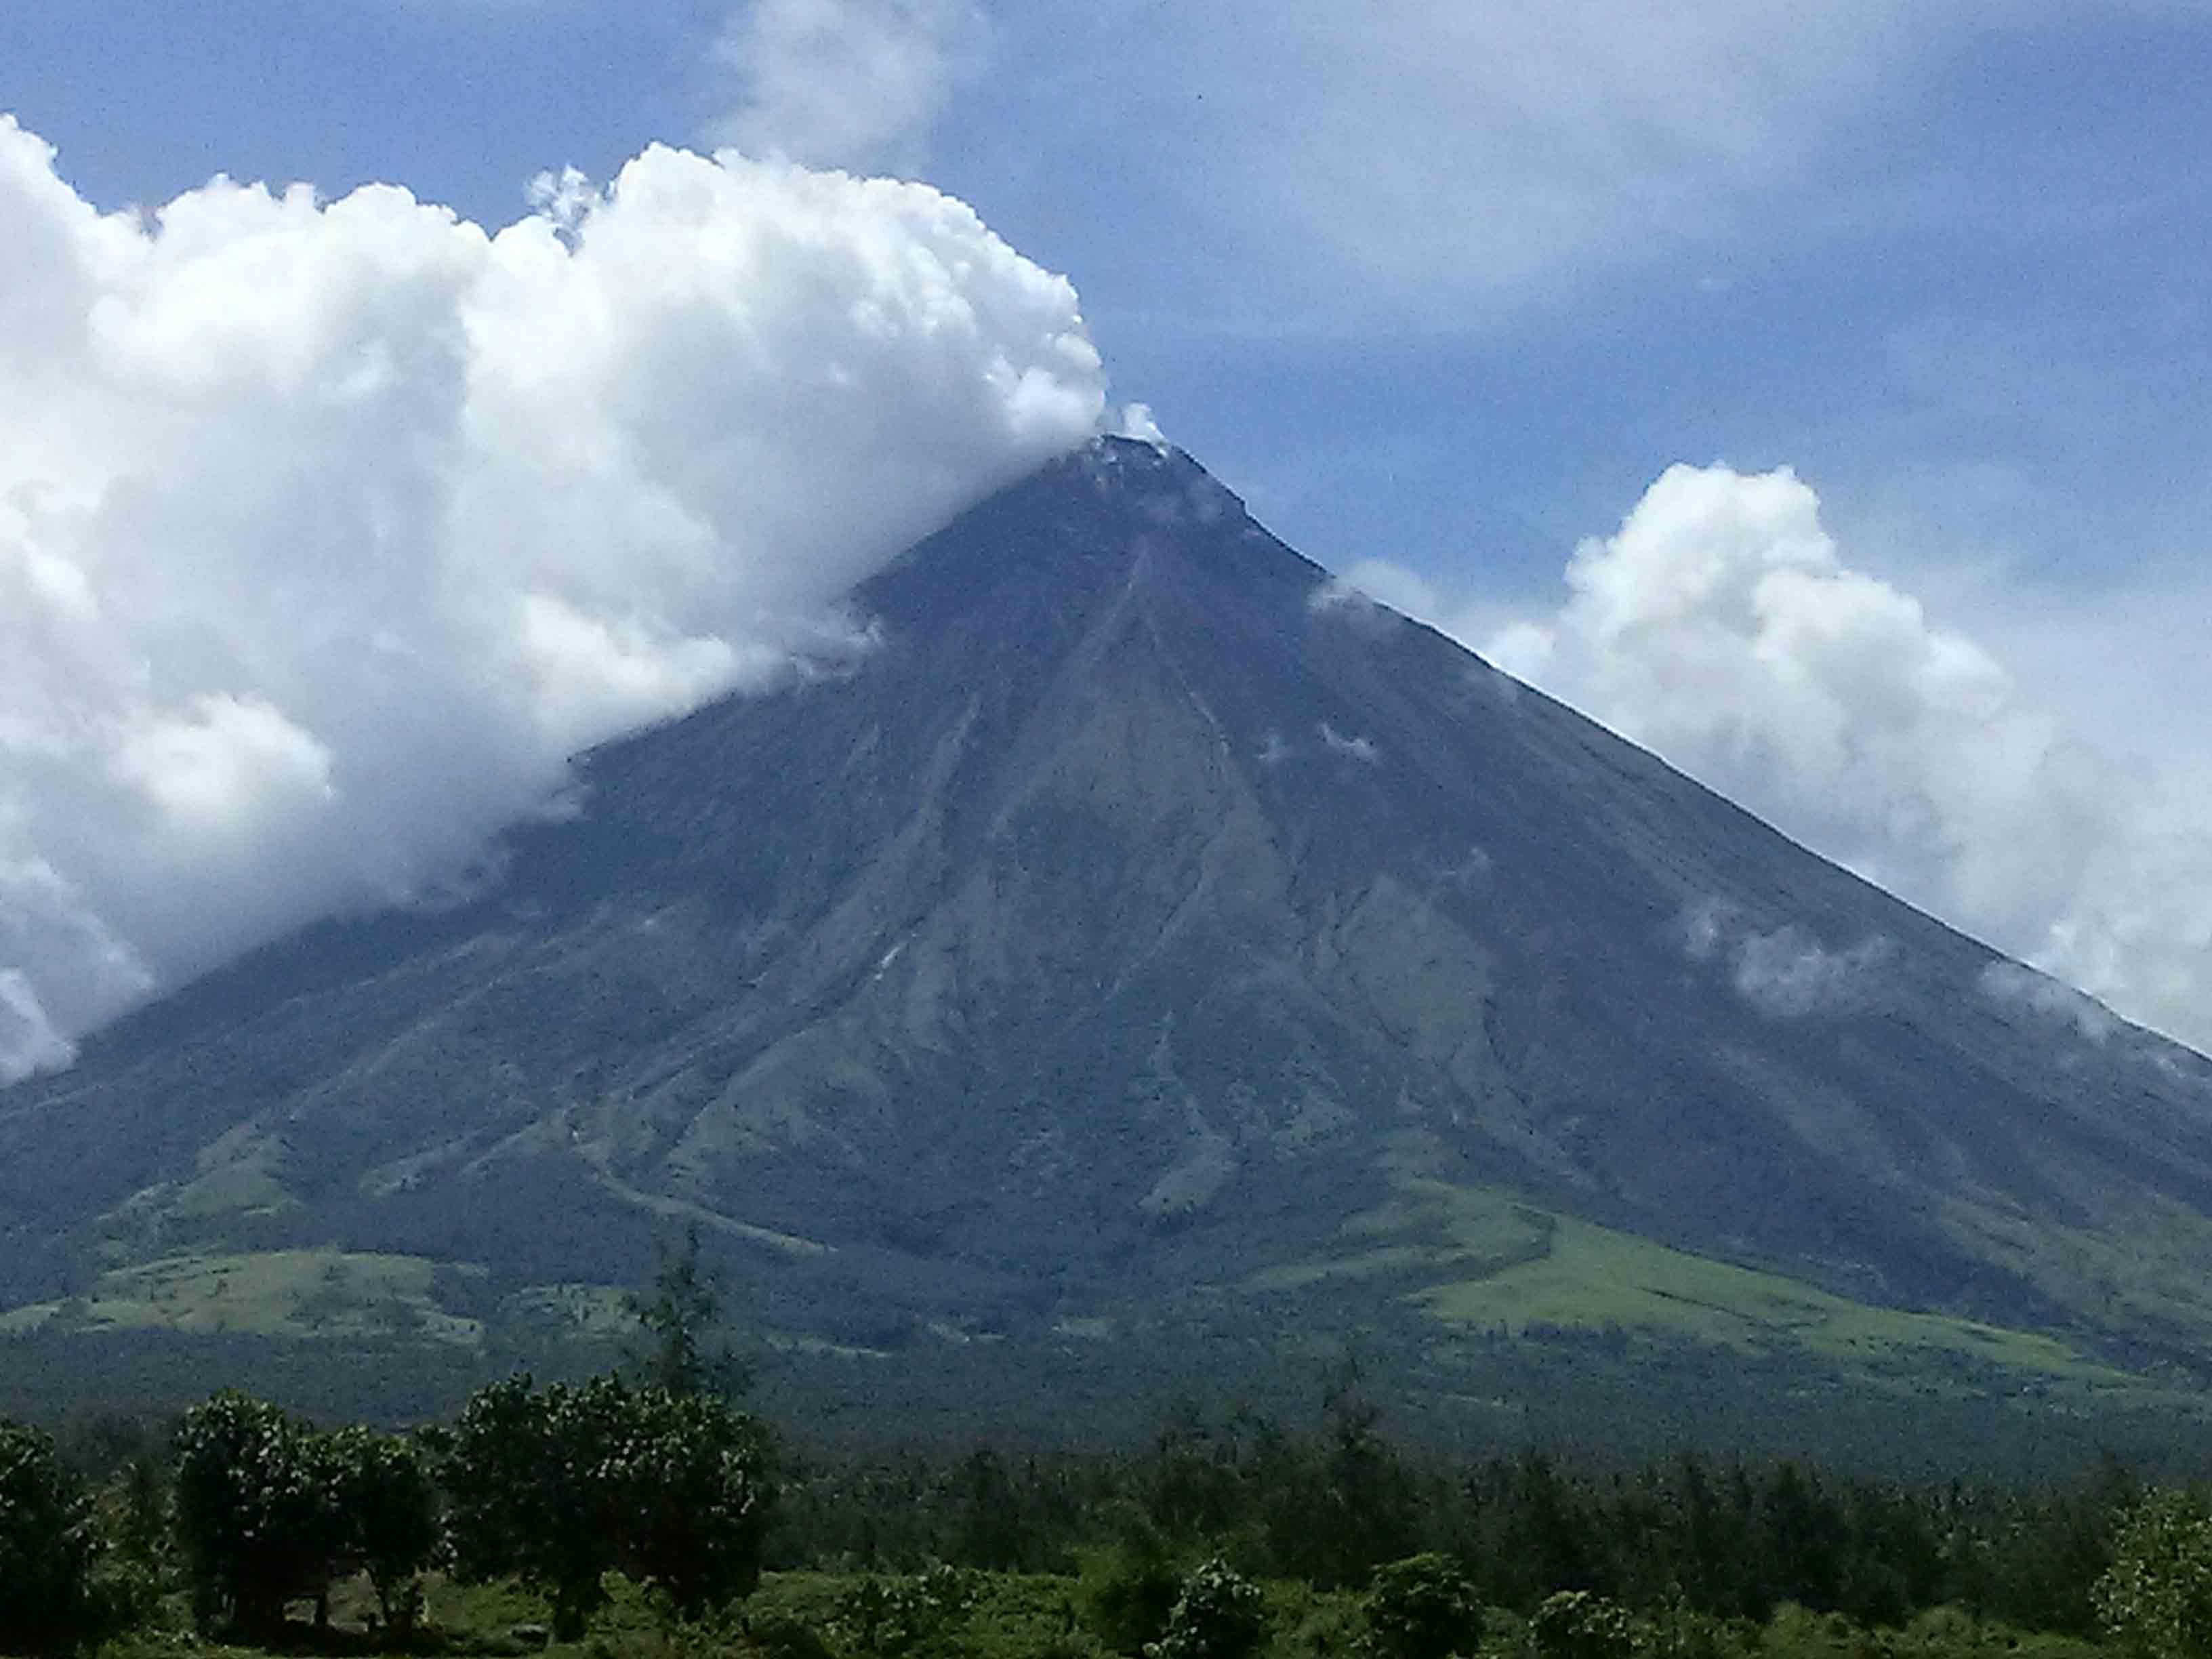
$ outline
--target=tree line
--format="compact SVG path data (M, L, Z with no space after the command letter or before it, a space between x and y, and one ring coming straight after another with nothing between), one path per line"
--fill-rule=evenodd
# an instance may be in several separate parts
M42 1431L0 1419L0 1652L65 1652L144 1620L172 1586L185 1589L202 1629L266 1642L303 1601L324 1618L333 1583L365 1577L383 1631L404 1638L420 1619L423 1575L436 1567L465 1582L516 1579L545 1598L554 1637L580 1637L604 1607L613 1575L645 1587L672 1621L696 1620L750 1595L764 1568L822 1568L861 1577L842 1618L859 1652L907 1652L973 1599L974 1574L1080 1573L1087 1628L1104 1650L1164 1659L1232 1659L1258 1641L1261 1582L1293 1582L1362 1597L1365 1650L1382 1659L1431 1659L1472 1650L1487 1608L1514 1610L1542 1655L1628 1655L1655 1629L1747 1627L1791 1607L1879 1628L1948 1607L2023 1630L2119 1638L2139 1653L2212 1656L2212 1504L2202 1493L2143 1489L2112 1461L2074 1484L2033 1488L1869 1480L1786 1461L1755 1463L1691 1452L1633 1468L1576 1462L1532 1447L1452 1459L1390 1440L1348 1364L1325 1389L1318 1423L1295 1430L1258 1413L1178 1407L1144 1445L1117 1453L791 1450L736 1403L747 1378L701 1340L715 1311L694 1250L665 1264L654 1297L632 1305L648 1341L627 1373L543 1385L523 1375L477 1389L455 1419L398 1435L356 1425L323 1429L243 1392L223 1390L185 1412L156 1443L111 1419L58 1443Z

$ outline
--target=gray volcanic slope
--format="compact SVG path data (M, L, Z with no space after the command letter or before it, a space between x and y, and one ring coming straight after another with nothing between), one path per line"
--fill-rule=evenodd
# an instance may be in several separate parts
M326 1325L363 1331L390 1315L466 1342L481 1312L596 1279L687 1218L799 1286L784 1315L836 1336L842 1308L875 1298L1006 1328L1205 1285L1269 1292L1358 1285L1468 1321L1644 1317L1717 1340L1776 1279L1876 1305L2034 1328L2119 1358L2186 1357L2212 1328L2212 1066L2117 1022L1797 847L1674 770L1419 626L1337 588L1182 454L1103 440L980 505L858 591L880 643L861 660L715 706L586 757L577 812L513 836L496 881L465 904L313 927L185 990L98 1037L75 1071L0 1093L0 1303L23 1328L47 1321L192 1326L213 1307L281 1332L319 1327L283 1274L317 1263ZM234 1288L259 1263L261 1304Z

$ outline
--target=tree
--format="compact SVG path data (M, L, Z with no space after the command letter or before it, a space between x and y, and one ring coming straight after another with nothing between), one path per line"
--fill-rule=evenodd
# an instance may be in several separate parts
M2112 1564L2094 1586L2093 1598L2104 1626L2115 1640L2132 1651L2164 1659L2204 1659L2212 1655L2212 1510L2196 1494L2162 1489L2149 1494L2123 1516L2114 1542Z
M1183 1581L1160 1639L1145 1645L1146 1659L1244 1659L1258 1647L1266 1632L1266 1612L1261 1591L1217 1557L1196 1566Z
M227 1389L186 1413L177 1436L176 1516L191 1572L196 1615L205 1627L225 1622L252 1635L280 1626L286 1601L301 1596L323 1597L333 1576L343 1540L333 1463L325 1438L271 1404Z
M460 1577L480 1581L512 1573L550 1596L556 1632L563 1641L578 1638L605 1598L600 1578L614 1565L605 1513L581 1510L597 1455L573 1392L556 1386L540 1394L526 1375L480 1389L466 1403L453 1430L439 1474L449 1499L447 1528Z
M1285 1559L1307 1561L1313 1581L1325 1588L1363 1585L1376 1564L1411 1554L1417 1543L1416 1510L1411 1479L1397 1452L1376 1431L1382 1413L1362 1391L1362 1371L1356 1356L1347 1355L1325 1385L1323 1395L1324 1437L1314 1487L1292 1513L1278 1517L1276 1530L1285 1541L1298 1540Z
M59 1462L50 1438L35 1430L0 1419L0 1652L40 1652L70 1649L92 1633L98 1621L90 1573L99 1549L88 1500Z
M711 1395L650 1388L631 1393L632 1437L628 1459L617 1477L631 1522L621 1533L617 1567L632 1578L660 1587L680 1618L690 1619L751 1594L758 1583L762 1549L774 1501L762 1437L751 1419Z
M718 1322L722 1291L719 1276L702 1266L699 1231L695 1224L687 1230L681 1247L662 1249L651 1297L629 1297L624 1306L644 1330L647 1343L630 1356L641 1382L678 1394L712 1394L728 1400L741 1397L751 1386L749 1367L726 1348L708 1349L704 1340Z
M1576 1589L1554 1593L1540 1604L1530 1621L1529 1632L1534 1648L1541 1659L1628 1659L1634 1649L1634 1625L1626 1610L1614 1601L1586 1590Z
M543 1590L553 1601L555 1633L565 1641L579 1638L605 1600L604 1575L616 1570L660 1589L685 1619L750 1593L757 1582L760 1554L773 1496L758 1430L751 1419L713 1395L634 1387L612 1376L538 1389L526 1375L486 1387L469 1401L450 1436L441 1473L451 1501L447 1525L462 1577L480 1579L513 1573Z
M377 1595L382 1622L389 1629L406 1629L414 1625L420 1606L419 1575L432 1558L439 1540L436 1490L418 1445L407 1438L354 1425L327 1437L325 1460L333 1482L345 1564L366 1573Z
M1482 1635L1482 1607L1471 1577L1455 1559L1438 1553L1425 1553L1387 1564L1375 1571L1365 1604L1366 1648L1381 1659L1446 1659L1454 1653L1474 1653Z

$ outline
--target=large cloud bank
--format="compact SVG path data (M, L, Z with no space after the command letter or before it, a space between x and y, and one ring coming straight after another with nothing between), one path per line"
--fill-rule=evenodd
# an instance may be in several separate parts
M2203 1048L2212 1045L2212 783L2178 766L2125 765L2071 738L2015 675L1973 640L1933 623L1915 598L1846 564L1822 525L1815 492L1786 470L1759 476L1676 465L1655 483L1612 537L1583 542L1565 571L1570 596L1554 616L1505 628L1483 647L1498 665L1543 686L1882 885L2106 1000L2119 1012Z
M70 1059L72 1038L150 993L314 914L424 895L461 872L489 833L548 797L574 750L774 674L795 654L837 647L842 592L971 499L1085 438L1100 420L1103 380L1068 283L1019 258L961 204L925 187L653 148L600 191L574 175L542 183L539 210L495 234L382 185L330 203L218 179L151 214L100 214L58 176L48 146L0 117L0 1084Z

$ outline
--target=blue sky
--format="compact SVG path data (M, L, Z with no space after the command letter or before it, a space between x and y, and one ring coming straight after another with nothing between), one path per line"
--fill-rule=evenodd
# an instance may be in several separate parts
M894 131L788 135L799 160L911 172L965 199L1018 249L1074 280L1119 392L1150 401L1171 436L1247 489L1291 541L1338 563L1386 550L1473 598L1540 598L1575 539L1606 529L1668 461L1796 465L1842 526L1917 519L1910 545L1861 551L1875 562L1996 562L2039 587L2105 586L2141 568L2192 564L2212 432L2199 384L2212 349L2203 274L2212 251L2212 11L2201 5L1838 6L1824 38L1797 40L1796 8L1726 5L1673 69L1775 82L1758 95L1701 82L1669 86L1635 5L1561 7L1613 44L1559 43L1590 105L1620 104L1616 155L1578 138L1590 110L1541 104L1494 122L1480 108L1511 73L1474 80L1453 64L1407 87L1376 35L1474 52L1486 43L1431 19L1474 7L1319 6L1302 49L1261 40L1287 27L1271 8L1105 3L979 12L952 4L842 8L906 16L913 36L958 40L937 99ZM87 0L0 12L0 104L59 149L61 173L97 204L158 204L217 173L342 193L359 182L393 180L491 227L520 215L525 179L566 164L603 179L649 141L711 145L754 90L722 42L744 9L705 0L641 8L583 0L232 0L219 8ZM1358 204L1376 176L1400 199Z
M1838 857L2142 1017L2204 1042L2212 911L2160 905L2166 887L2212 872L2212 743L2197 730L2212 688L2203 544L2211 473L2212 6L1848 0L1820 9L1717 0L1685 9L1584 0L1534 8L1431 0L1318 0L1295 9L1157 0L688 0L648 8L599 0L82 1L0 9L0 107L57 149L59 177L100 209L158 205L210 179L313 182L325 200L381 179L495 229L526 214L525 182L567 166L602 184L653 141L925 179L969 204L1018 251L1073 282L1116 400L1136 398L1290 542L1616 724ZM1753 540L1746 580L1795 558L1773 550L1799 520L1832 545L1808 612L1693 640L1656 599L1728 524ZM2078 819L2075 837L2028 869L1999 868L1993 849ZM1726 489L1646 497L1674 464L1729 468ZM1997 749L2034 757L1954 799L1947 777ZM1812 680L1826 699L1778 725L1743 714ZM1698 687L1606 653L1705 661ZM1817 504L1736 485L1786 465ZM1604 620L1591 588L1649 578ZM1875 615L1848 662L1835 620Z

